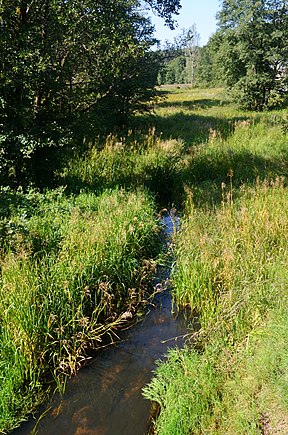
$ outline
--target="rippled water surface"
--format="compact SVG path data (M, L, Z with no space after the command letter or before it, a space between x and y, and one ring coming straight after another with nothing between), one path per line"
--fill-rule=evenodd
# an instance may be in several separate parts
M155 282L155 288L168 288L157 295L143 321L124 333L122 342L98 352L96 357L73 378L68 383L65 395L54 399L52 406L38 423L32 419L13 433L18 434L29 434L36 428L38 434L61 435L144 435L147 431L149 420L150 402L144 399L141 393L143 386L151 379L156 360L163 357L168 347L183 346L183 336L187 331L186 323L183 316L178 315L175 319L171 313L171 299L168 285L169 269L160 270ZM168 214L163 219L168 242L179 222L179 218Z

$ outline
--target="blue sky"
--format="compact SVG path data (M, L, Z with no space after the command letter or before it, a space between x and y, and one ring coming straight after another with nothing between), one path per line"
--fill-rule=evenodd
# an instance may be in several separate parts
M173 31L169 30L168 26L164 26L164 21L161 19L152 15L152 22L155 26L155 37L163 42L167 39L172 42L174 37L180 33L182 28L188 28L195 23L196 25L197 31L200 35L200 46L205 45L212 33L216 32L216 20L215 15L220 8L221 0L181 0L182 8L179 15L175 17L178 23L178 27Z

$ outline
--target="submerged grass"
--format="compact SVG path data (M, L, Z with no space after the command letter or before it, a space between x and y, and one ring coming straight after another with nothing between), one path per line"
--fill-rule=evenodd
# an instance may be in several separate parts
M121 326L125 319L132 317L134 311L143 298L144 282L151 272L147 259L157 251L157 227L154 214L153 200L144 192L127 193L122 190L107 191L98 197L83 193L77 196L66 197L61 190L44 194L32 192L26 195L6 191L1 193L7 217L2 223L0 322L0 430L8 430L31 410L42 397L44 379L51 376L60 388L67 378L77 370L89 355L89 349L97 348L108 334L113 340L113 329Z

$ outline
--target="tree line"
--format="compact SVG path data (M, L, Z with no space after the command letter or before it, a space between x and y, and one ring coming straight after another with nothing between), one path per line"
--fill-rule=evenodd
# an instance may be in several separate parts
M32 178L45 177L45 167L50 171L60 160L59 149L78 147L116 126L123 126L135 112L148 110L157 83L188 83L192 85L226 85L232 92L238 103L247 109L258 110L285 104L287 99L288 79L288 8L286 0L224 0L218 16L218 28L205 47L199 47L199 36L195 26L183 31L174 41L156 52L151 49L155 42L154 29L145 11L149 8L162 17L169 26L173 28L175 18L181 7L179 0L0 0L0 183L14 185L31 183Z
M193 27L181 33L186 33L186 39L180 48L176 37L175 43L160 50L164 60L162 68L157 76L159 84L170 83L189 83L194 85L207 86L223 85L227 86L234 98L240 106L247 109L260 111L272 107L287 105L288 78L288 5L286 0L224 0L218 16L218 27L216 32L209 40L207 46L201 47L197 43L197 33ZM189 73L189 60L191 64L191 56L187 55L187 50L192 41L187 37L189 33L193 35L194 41L194 70L193 74ZM170 58L166 55L169 50Z

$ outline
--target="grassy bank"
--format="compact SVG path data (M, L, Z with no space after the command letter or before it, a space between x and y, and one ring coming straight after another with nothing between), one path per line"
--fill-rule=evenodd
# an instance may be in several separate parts
M189 106L182 90L177 105L175 89L169 107L168 100L165 110L178 116L205 117L209 118L219 107L217 127L213 126L202 143L197 144L187 141L187 155L183 157L182 180L187 196L182 228L176 241L175 268L173 276L175 300L179 306L189 307L192 313L191 322L197 331L191 333L191 343L182 351L170 350L167 362L160 364L152 381L144 390L144 396L157 403L161 411L155 425L155 433L163 435L208 434L287 434L288 398L287 380L288 350L285 338L288 325L287 299L288 229L288 194L285 176L287 172L287 133L285 127L287 112L252 114L238 114L232 106L212 104L197 108L197 98Z
M145 395L161 406L155 429L158 434L213 433L267 433L283 426L287 413L287 347L285 343L287 284L287 190L285 177L288 171L287 111L264 113L239 112L225 97L221 89L205 90L169 87L160 89L164 99L159 103L153 116L137 118L133 129L122 135L110 135L105 141L87 144L85 153L74 156L56 175L60 188L43 193L33 190L26 192L4 189L0 190L0 259L1 263L0 334L0 430L10 430L42 400L50 384L63 388L68 377L76 372L92 349L102 345L105 338L113 339L113 331L134 314L151 271L150 258L155 255L159 246L155 208L174 204L183 210L183 225L176 242L174 281L174 298L178 305L191 307L191 321L199 330L185 350L170 352L167 363L160 365L155 378L145 390Z
M288 209L288 195L281 182L276 183L260 185L253 189L242 192L236 202L212 212L205 212L189 208L177 243L174 298L180 306L190 306L194 316L194 323L199 322L201 328L194 338L197 351L188 346L184 352L176 351L171 352L167 363L160 367L156 377L145 391L148 397L160 404L161 410L156 433L169 434L213 433L226 434L262 433L271 426L272 433L285 433L287 429L276 432L287 420L288 405L287 386L288 349L285 339L288 325L287 294L287 283L288 245L287 241Z
M42 194L32 191L25 193L1 190L1 239L0 358L0 431L9 430L43 399L44 385L47 394L47 379L55 380L60 388L68 377L76 372L92 349L101 346L102 340L108 333L113 340L113 331L133 315L138 303L143 299L144 285L151 271L148 260L157 251L157 227L154 216L154 204L148 194L142 191L127 193L122 190L107 191L98 196L89 192L67 197L63 189Z
M287 132L288 124L287 111L276 111L267 113L241 112L225 99L225 95L221 89L202 90L197 89L165 87L161 89L162 99L157 106L154 115L146 118L140 116L135 122L135 128L122 135L110 135L104 143L88 144L85 155L71 160L70 164L58 174L59 183L74 191L88 190L97 191L118 186L128 189L144 186L152 192L157 202L163 205L172 204L182 208L186 200L188 190L193 190L193 200L197 206L209 206L222 201L221 183L230 184L229 174L232 169L234 189L238 189L243 183L255 183L257 178L263 180L270 177L286 176L288 169Z

